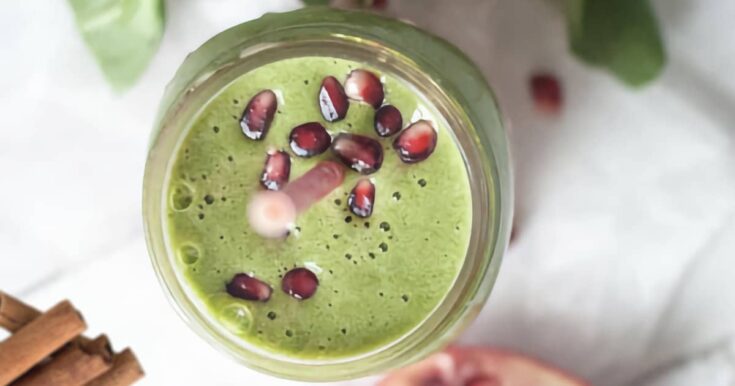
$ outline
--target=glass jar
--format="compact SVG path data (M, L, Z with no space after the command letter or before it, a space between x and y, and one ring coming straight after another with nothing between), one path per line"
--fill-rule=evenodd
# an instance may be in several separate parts
M456 48L442 40L406 23L372 14L315 7L281 14L267 14L259 19L236 26L217 35L188 56L166 89L151 140L145 173L143 198L145 229L150 255L158 277L175 307L191 327L210 343L250 367L280 377L309 381L329 381L356 378L406 365L439 349L457 334L476 316L491 291L508 241L513 205L507 141L494 97L479 70ZM301 56L326 56L343 58L365 63L402 79L426 97L446 120L464 159L471 187L472 205L472 229L467 253L456 280L443 300L420 325L390 344L363 355L335 360L312 360L294 359L264 351L230 335L217 321L213 320L191 292L177 268L175 257L168 240L166 210L168 177L178 146L201 109L221 90L241 75L262 65L283 59Z

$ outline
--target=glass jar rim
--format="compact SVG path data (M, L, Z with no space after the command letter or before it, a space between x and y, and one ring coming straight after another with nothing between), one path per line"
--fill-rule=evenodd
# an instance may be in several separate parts
M472 319L486 299L495 280L502 255L507 244L512 206L508 165L507 144L495 100L481 74L463 54L446 42L405 23L370 14L321 8L308 8L283 14L268 14L259 19L241 24L219 34L188 56L169 85L162 100L159 121L151 143L144 181L144 216L149 252L161 284L169 292L169 299L189 325L210 343L228 353L250 367L279 377L313 381L330 381L360 377L410 362L438 348ZM342 46L354 50L350 55L362 56L362 60L396 61L411 81L425 88L431 88L445 97L444 113L453 112L464 124L462 148L468 169L477 175L470 177L473 200L473 222L471 240L463 266L447 296L421 324L395 342L365 355L325 362L308 362L271 354L233 339L198 306L178 275L165 230L165 188L171 160L185 129L197 114L196 107L205 105L227 83L243 73L241 69L283 55L288 47L291 56L301 52L310 52L321 45L331 50ZM465 96L460 90L466 82L441 70L448 65L473 80L472 95ZM405 45L407 41L417 44L409 49ZM458 126L449 125L454 132Z

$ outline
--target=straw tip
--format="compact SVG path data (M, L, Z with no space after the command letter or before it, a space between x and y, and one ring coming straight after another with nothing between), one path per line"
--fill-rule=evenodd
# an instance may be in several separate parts
M248 207L248 218L250 225L255 232L264 237L271 238L277 238L284 237L295 222L297 213L293 200L285 193L278 191L263 191L254 195L251 200Z

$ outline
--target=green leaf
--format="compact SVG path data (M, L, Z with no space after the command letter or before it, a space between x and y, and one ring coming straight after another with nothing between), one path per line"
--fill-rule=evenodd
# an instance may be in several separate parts
M308 6L315 5L329 5L330 1L331 0L302 0L303 3Z
M94 55L106 78L115 90L121 91L133 85L146 68L158 48L163 32L165 15L163 0L68 0L75 14L77 25L87 45Z
M610 71L622 81L632 86L640 86L656 78L660 73L666 61L666 56L656 19L648 0L565 0L565 5L572 52L589 64L605 68Z

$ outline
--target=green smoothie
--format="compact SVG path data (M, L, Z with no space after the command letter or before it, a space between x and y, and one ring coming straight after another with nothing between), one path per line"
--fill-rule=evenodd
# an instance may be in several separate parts
M214 319L245 342L271 352L302 359L334 359L362 354L392 343L422 323L440 303L455 280L465 257L471 230L471 195L467 171L460 151L442 117L403 80L358 63L335 58L303 57L273 62L241 75L204 106L180 144L168 176L168 239L179 260L178 268L193 292ZM382 168L366 177L348 168L344 184L298 217L295 229L284 239L266 239L253 232L245 216L251 195L263 189L259 181L267 151L273 147L290 152L292 181L322 160L335 158L329 151L310 158L297 157L289 147L289 132L304 122L320 122L333 137L342 132L366 135L379 141L385 150ZM412 164L403 163L392 146L393 138L380 138L372 125L376 110L369 104L351 101L346 117L338 122L326 122L317 101L322 80L329 75L343 82L350 70L364 68L381 76L386 102L400 109L405 126L422 118L433 122L438 135L435 151L425 160ZM239 120L249 100L262 89L274 90L279 104L267 135L257 141L244 136ZM274 291L267 301L249 301L230 296L224 288L235 274L247 273L270 285ZM291 269L303 266L317 275L319 284L314 296L300 301L281 290L281 279ZM360 178L370 177L376 188L372 215L363 219L348 210L347 196Z

